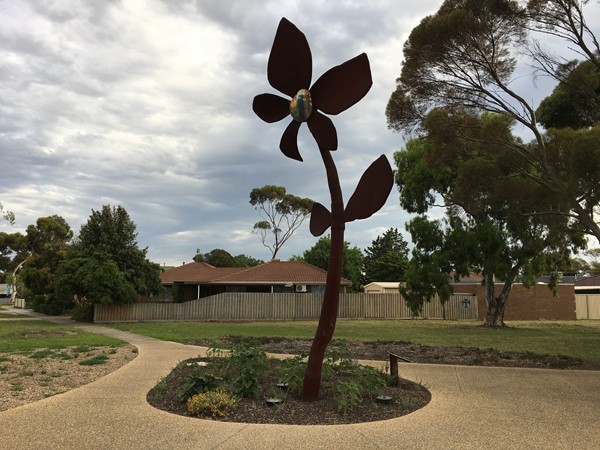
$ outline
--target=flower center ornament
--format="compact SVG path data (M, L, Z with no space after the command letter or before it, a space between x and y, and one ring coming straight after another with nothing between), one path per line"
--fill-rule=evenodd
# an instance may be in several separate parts
M291 115L293 119L299 122L303 122L307 121L310 117L312 112L312 103L311 96L309 90L305 89L300 89L290 102L289 108Z

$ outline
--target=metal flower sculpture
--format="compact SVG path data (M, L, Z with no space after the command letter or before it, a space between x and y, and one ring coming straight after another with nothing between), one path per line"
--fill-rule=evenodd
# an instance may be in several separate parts
M302 122L306 122L319 147L328 150L337 150L337 133L332 121L322 113L336 115L352 106L366 95L372 84L371 74L368 59L364 53L326 72L309 88L312 76L312 55L305 35L284 17L279 25L268 63L268 80L271 86L292 99L287 99L271 94L262 94L255 97L253 104L253 109L257 115L265 121L271 123L281 120L290 114L293 119L284 132L279 147L287 157L302 161L297 144L297 134Z
M370 217L384 205L393 185L393 172L387 159L383 154L366 169L345 208L337 170L330 151L337 149L337 133L332 121L325 114L337 114L349 108L365 96L372 84L369 61L364 53L326 72L309 88L312 76L312 57L305 35L284 17L278 27L268 63L268 80L271 86L289 96L290 100L271 94L260 94L254 98L253 109L260 118L270 123L284 119L289 114L292 118L281 139L280 148L284 155L295 160L303 161L297 146L297 133L302 122L306 122L317 143L325 166L331 199L331 211L323 205L315 202L311 213L310 230L313 235L320 236L331 226L331 246L326 286L318 327L311 347L303 386L302 400L315 401L319 396L322 365L326 348L333 336L337 317L342 266L345 223Z

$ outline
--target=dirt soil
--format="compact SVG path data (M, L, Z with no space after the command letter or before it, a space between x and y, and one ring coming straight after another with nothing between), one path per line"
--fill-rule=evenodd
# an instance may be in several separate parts
M416 363L480 366L582 370L600 370L600 362L584 361L580 359L567 356L542 355L529 352L522 353L501 351L493 349L463 348L459 347L428 346L403 342L387 342L383 341L369 342L345 341L354 359L385 361L389 361L389 352ZM253 340L260 342L262 349L269 353L279 353L296 355L309 352L312 341L306 340L265 337L261 338L248 338L231 336L218 341L219 345L227 347L237 342ZM210 347L214 345L215 341L203 340L189 341L186 344Z
M114 347L70 347L63 349L39 349L26 352L0 353L0 411L6 410L74 389L98 379L116 370L134 359L137 355L137 349L131 344Z

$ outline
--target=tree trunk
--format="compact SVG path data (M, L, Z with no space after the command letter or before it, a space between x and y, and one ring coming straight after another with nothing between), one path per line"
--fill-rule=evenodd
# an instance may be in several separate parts
M506 303L512 287L513 278L512 274L505 283L502 290L498 296L495 295L495 282L493 273L485 273L484 275L486 294L487 311L484 326L497 328L506 326L504 322L504 316Z
M331 198L331 245L324 297L317 330L309 353L307 367L304 379L301 400L311 402L318 400L321 382L322 366L326 349L334 334L338 310L340 285L342 269L344 242L344 210L342 194L336 167L329 151L321 149L320 151L325 165Z

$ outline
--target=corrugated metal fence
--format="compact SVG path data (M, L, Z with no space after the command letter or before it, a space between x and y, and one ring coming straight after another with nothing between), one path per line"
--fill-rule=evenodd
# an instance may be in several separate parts
M575 294L576 300L576 319L600 319L600 295L584 294Z
M138 321L145 322L155 321L200 320L314 320L319 318L323 296L319 294L298 294L225 293L184 303L144 303L128 305L95 305L94 318L95 323ZM413 318L412 314L400 294L341 294L338 314L338 318L377 319L392 319ZM478 306L474 294L454 294L443 308L437 297L425 305L422 312L418 317L445 319L477 320L478 315Z

